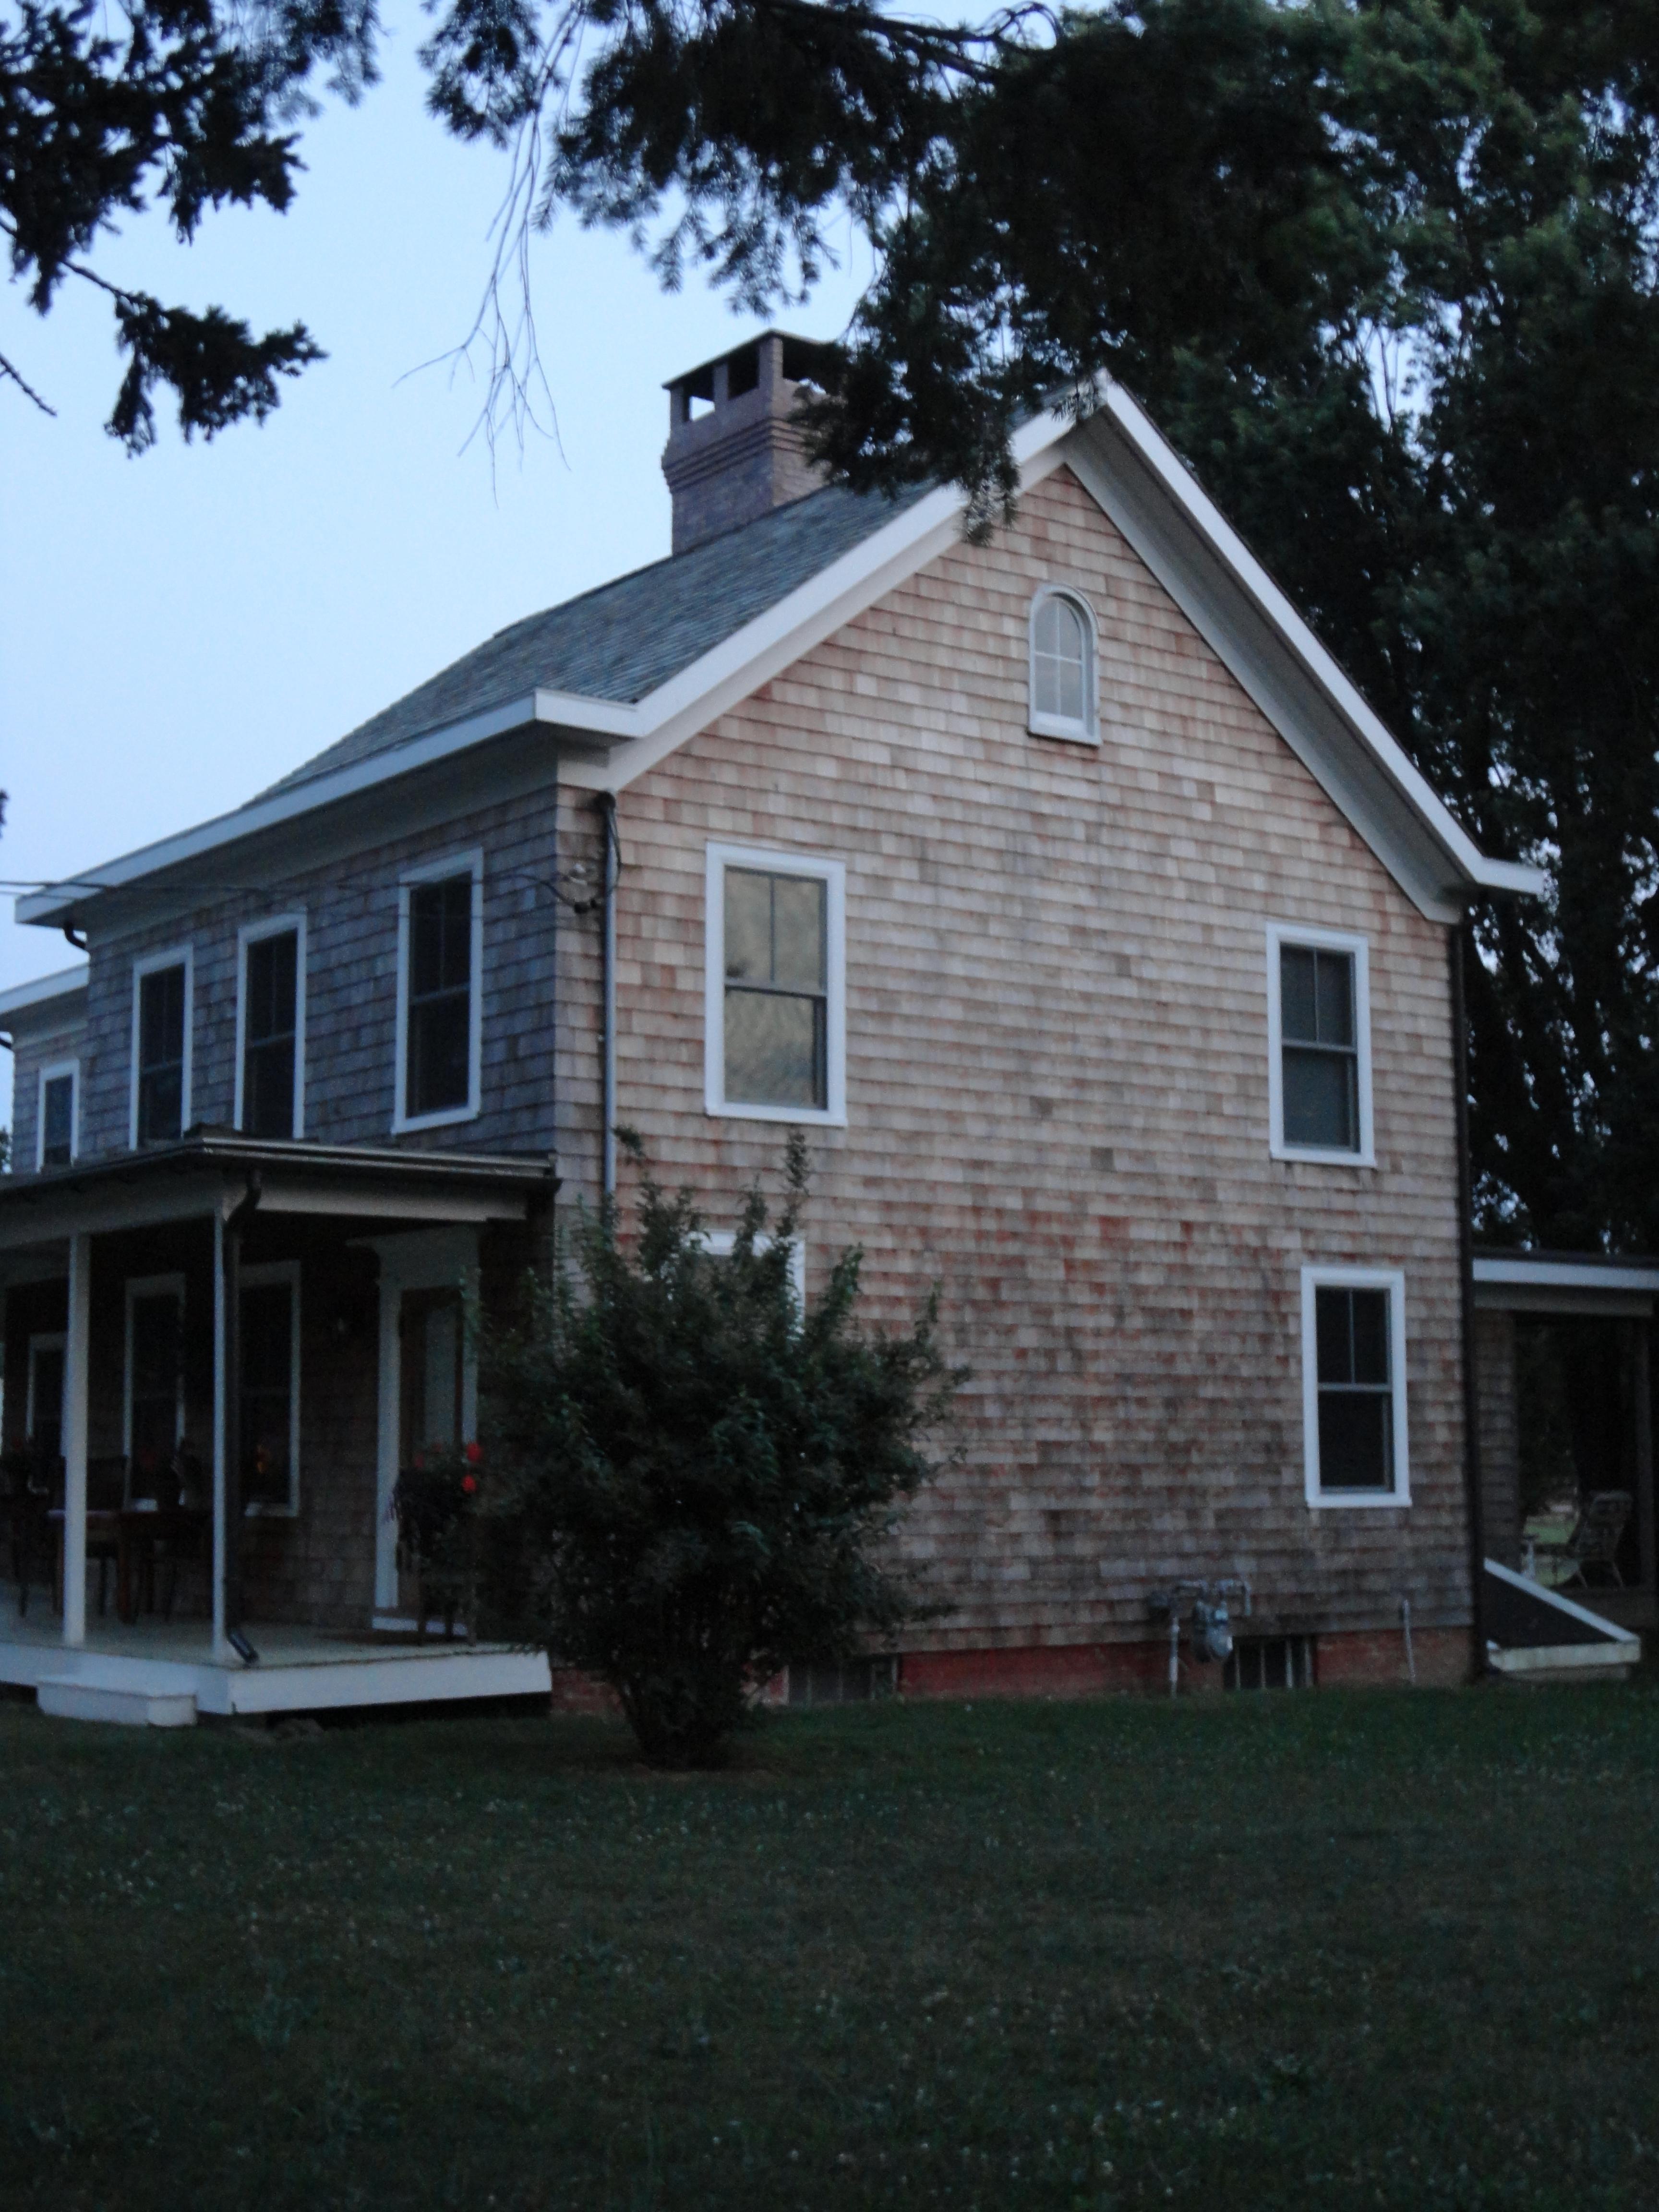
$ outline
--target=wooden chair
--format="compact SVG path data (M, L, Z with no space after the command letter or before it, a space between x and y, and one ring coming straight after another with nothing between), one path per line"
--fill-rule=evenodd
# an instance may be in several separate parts
M1589 1569L1604 1570L1614 1588L1625 1587L1616 1558L1633 1507L1632 1493L1617 1491L1595 1493L1583 1501L1571 1534L1561 1543L1540 1543L1535 1547L1538 1556L1572 1561L1572 1571L1558 1588L1590 1587Z

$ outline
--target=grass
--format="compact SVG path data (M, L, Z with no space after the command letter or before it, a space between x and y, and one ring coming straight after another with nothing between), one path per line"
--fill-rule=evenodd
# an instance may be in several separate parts
M0 1707L0 2170L6 2205L187 2212L665 2208L1086 2207L1650 2208L1659 2204L1659 1693L1630 1689L1283 1697L1188 1704L864 1708L776 1719L726 1774L675 1779L641 1771L617 1730L571 1719L419 1720L284 1740L222 1728L172 1736L53 1723L16 1704Z

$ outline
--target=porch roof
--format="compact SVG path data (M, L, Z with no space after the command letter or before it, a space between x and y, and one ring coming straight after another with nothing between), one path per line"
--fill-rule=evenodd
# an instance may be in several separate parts
M1659 1290L1659 1261L1644 1257L1600 1254L1487 1249L1473 1255L1474 1304L1480 1309L1633 1318L1651 1316Z
M552 1160L546 1158L258 1139L226 1131L202 1128L173 1144L0 1182L0 1258L55 1244L74 1234L109 1232L193 1218L228 1217L258 1179L260 1214L298 1214L425 1224L475 1224L527 1220L538 1198L550 1199L558 1183Z

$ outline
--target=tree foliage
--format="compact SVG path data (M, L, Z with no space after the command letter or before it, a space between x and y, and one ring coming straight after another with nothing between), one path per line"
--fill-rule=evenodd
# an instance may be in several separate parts
M134 453L155 442L155 392L171 389L184 434L210 436L236 419L263 419L279 404L279 381L322 356L301 323L256 336L247 323L216 306L198 313L110 280L88 258L122 218L158 204L180 240L192 240L206 212L229 204L287 210L299 167L297 125L314 104L313 80L351 100L374 77L375 0L126 0L118 12L86 0L68 5L0 0L0 228L8 241L12 276L44 315L68 277L93 285L109 296L125 369L107 428ZM15 363L0 356L0 377L46 406Z
M729 1257L713 1255L688 1193L670 1196L647 1174L640 1192L636 1239L624 1243L614 1206L582 1219L571 1267L532 1291L529 1316L513 1328L484 1330L482 1369L489 1523L485 1575L495 1620L612 1686L647 1757L665 1764L708 1764L744 1719L754 1691L790 1662L833 1662L895 1630L916 1606L910 1585L878 1555L899 1509L933 1471L928 1440L945 1415L956 1381L938 1346L933 1303L906 1334L872 1334L856 1325L860 1255L843 1252L821 1297L800 1310L790 1261L808 1186L805 1147L797 1135L788 1152L788 1197L774 1224L758 1188L750 1194Z

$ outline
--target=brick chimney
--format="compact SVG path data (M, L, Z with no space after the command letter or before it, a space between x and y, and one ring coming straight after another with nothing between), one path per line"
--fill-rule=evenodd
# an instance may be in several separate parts
M805 458L802 436L792 419L799 386L816 381L814 372L827 348L770 330L744 345L669 382L670 429L661 463L672 497L672 552L677 555L820 488L824 474Z

